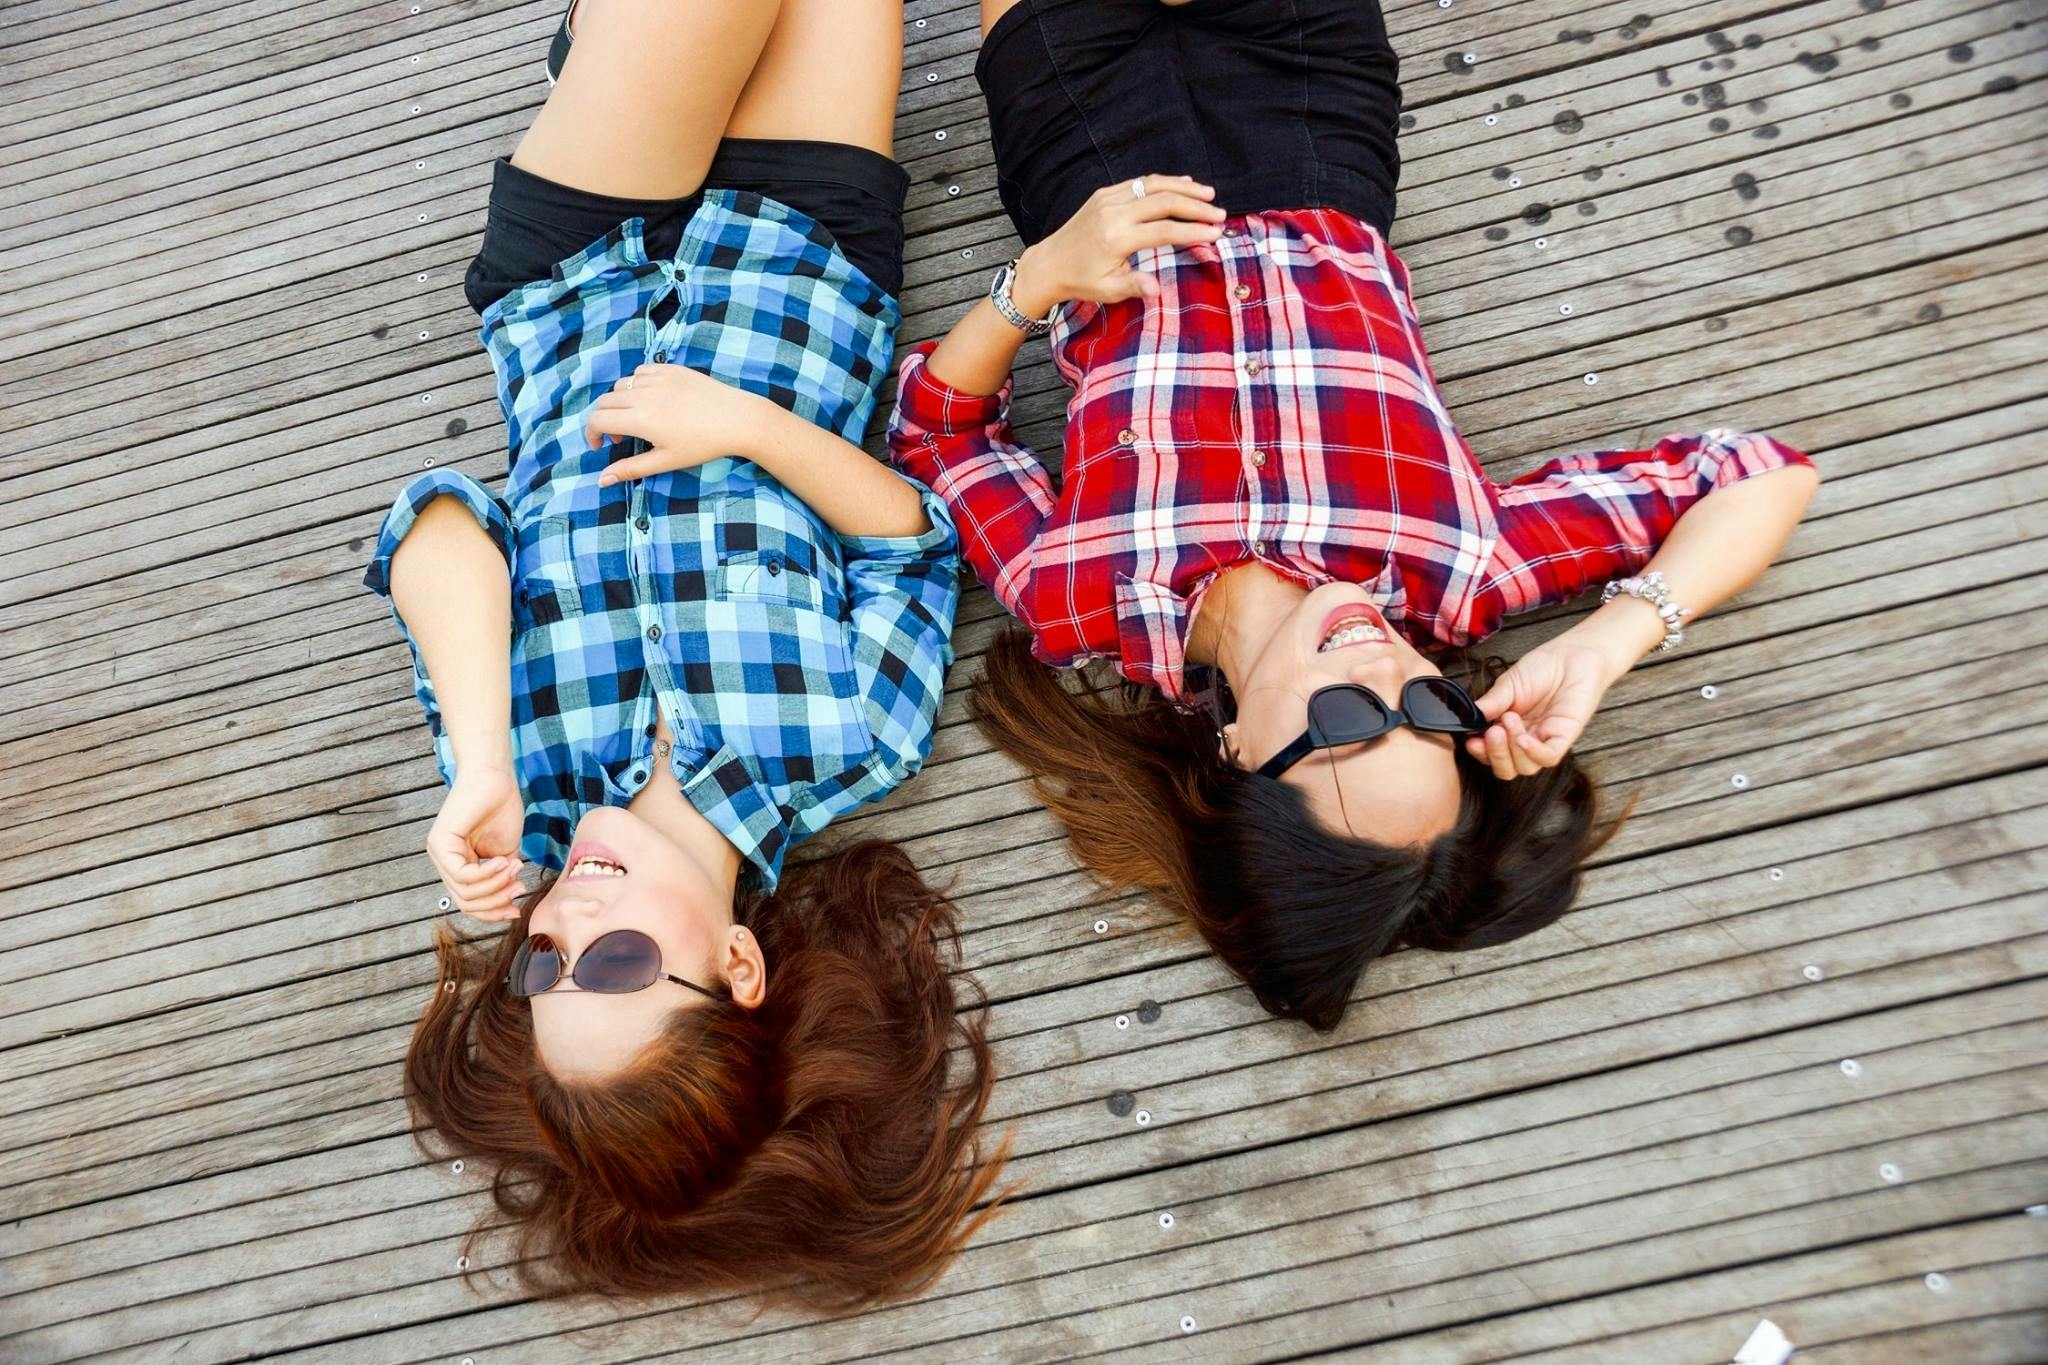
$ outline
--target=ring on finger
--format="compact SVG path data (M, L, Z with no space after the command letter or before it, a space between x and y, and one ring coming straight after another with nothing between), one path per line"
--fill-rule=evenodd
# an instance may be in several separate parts
M629 375L623 381L621 387L627 390L631 390L634 386L634 377Z
M1141 199L1145 197L1148 191L1143 178L1133 178L1129 183L1130 189L1134 199Z

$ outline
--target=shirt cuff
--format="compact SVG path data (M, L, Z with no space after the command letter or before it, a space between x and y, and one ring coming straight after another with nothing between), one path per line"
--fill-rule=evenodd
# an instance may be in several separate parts
M508 574L514 559L514 531L504 505L471 477L452 470L436 470L414 477L399 494L381 526L376 549L363 577L364 585L381 596L390 596L390 565L397 548L425 508L439 496L455 496L490 537L508 563Z
M1700 434L1700 443L1717 457L1712 476L1713 487L1721 487L1781 468L1812 465L1812 460L1804 453L1764 433L1714 429Z
M1014 382L1007 377L997 395L965 394L931 375L927 362L938 342L924 342L905 353L899 367L897 404L901 422L940 438L981 431L993 423L1006 418Z
M923 484L906 476L904 480L917 490L931 527L925 533L912 536L839 536L848 561L871 560L907 562L941 557L958 551L958 535L949 509L941 499Z

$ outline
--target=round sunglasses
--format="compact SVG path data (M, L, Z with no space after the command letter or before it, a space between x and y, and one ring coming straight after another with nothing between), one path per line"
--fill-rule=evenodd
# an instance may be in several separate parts
M1489 724L1473 698L1462 685L1440 676L1410 679L1401 690L1399 707L1390 706L1369 688L1355 684L1337 684L1318 689L1308 700L1308 730L1269 759L1259 770L1262 776L1277 778L1313 751L1375 739L1405 725L1418 731L1453 734L1482 733Z
M515 953L505 981L513 996L528 998L551 990L566 976L582 991L601 994L625 994L644 990L660 980L669 980L714 1000L722 998L716 991L662 971L661 949L646 933L624 928L604 933L593 940L571 967L560 945L545 933L530 933Z

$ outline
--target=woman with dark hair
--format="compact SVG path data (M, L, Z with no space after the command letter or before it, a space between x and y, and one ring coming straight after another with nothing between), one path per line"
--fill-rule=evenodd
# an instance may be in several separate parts
M514 928L494 939L438 935L439 982L407 1053L408 1097L426 1143L487 1163L497 1207L515 1226L517 1273L536 1292L737 1292L840 1308L917 1290L979 1225L1001 1160L975 1138L993 1078L974 986L950 980L952 912L896 847L871 841L825 856L790 848L913 774L929 751L957 593L956 537L941 503L858 448L899 322L906 175L888 158L901 54L900 3L823 0L584 0L565 20L555 87L513 156L496 164L484 241L465 278L509 426L510 478L502 498L452 470L415 478L387 516L367 579L399 617L448 790L427 842L454 908ZM529 894L518 878L527 859L548 874Z
M1398 68L1375 0L982 0L984 41L976 70L989 104L1000 194L1027 248L943 341L905 356L890 448L898 466L949 502L972 566L1031 633L997 641L972 699L979 724L1032 777L1086 866L1112 887L1149 890L1190 920L1271 1013L1335 1027L1371 959L1402 945L1454 950L1504 942L1552 922L1570 906L1583 864L1610 831L1570 750L1614 679L1763 571L1788 539L1818 481L1805 456L1763 435L1718 432L1563 458L1507 485L1490 480L1453 425L1430 371L1405 268L1388 245L1397 173ZM1047 331L1070 397L1061 488L1013 437L1008 374L1024 338ZM1490 679L1456 652L1516 614L1605 583L1602 607ZM1041 665L1076 668L1103 657L1127 680L1105 691L1071 687Z

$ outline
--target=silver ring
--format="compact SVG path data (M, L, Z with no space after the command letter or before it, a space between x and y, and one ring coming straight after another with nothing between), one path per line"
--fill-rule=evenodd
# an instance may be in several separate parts
M629 375L623 381L621 387L626 390L631 390L634 385L634 377Z
M1135 178L1128 183L1134 199L1141 199L1145 197L1148 191L1142 178Z

